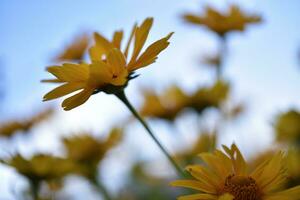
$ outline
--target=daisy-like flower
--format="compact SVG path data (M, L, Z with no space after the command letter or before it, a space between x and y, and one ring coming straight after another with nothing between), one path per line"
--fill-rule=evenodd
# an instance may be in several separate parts
M62 52L54 58L54 60L59 62L64 61L80 61L82 60L87 49L89 44L89 38L87 34L82 34L78 36L77 36L73 42L67 46L66 47Z
M274 127L278 142L282 142L299 144L300 138L300 112L297 111L292 109L277 116Z
M109 40L97 33L94 33L95 45L91 47L89 53L92 61L90 64L82 63L78 64L66 63L61 66L52 66L47 68L48 72L55 76L55 79L45 80L43 82L49 82L60 83L63 84L48 93L44 97L44 101L58 98L69 94L79 90L81 91L63 101L62 106L65 110L70 110L86 102L92 94L103 91L109 94L116 94L122 91L127 85L129 80L135 78L134 72L138 69L145 67L155 62L159 53L165 49L169 45L168 41L172 34L172 32L165 37L153 43L142 52L145 43L153 23L153 18L148 18L139 26L135 25L132 31L124 50L121 50L121 44L123 37L123 32L119 31L115 32L112 41ZM131 57L129 59L129 53L133 42Z
M190 13L188 13L183 16L186 22L197 25L204 26L214 32L221 36L223 36L228 33L234 31L240 31L240 32L244 31L247 25L261 22L261 17L257 15L248 15L242 12L240 8L236 5L232 5L227 13L222 13L218 11L211 7L206 6L206 11L204 15L201 16Z
M147 90L144 91L144 102L140 110L142 116L154 118L163 119L170 121L174 121L174 120L178 115L186 106L188 102L189 98L187 94L185 94L183 90L177 86L173 85L165 91L164 91L162 95L158 95L155 91Z
M225 153L217 149L214 153L203 153L199 155L206 164L206 166L196 165L186 167L189 172L196 180L178 180L171 183L173 186L177 186L191 188L199 191L202 193L197 194L182 196L177 199L183 200L235 200L294 200L299 199L300 191L300 185L286 190L281 190L281 187L285 181L286 177L285 171L283 164L284 156L282 152L277 153L261 164L252 172L248 174L247 165L242 155L236 145L233 144L230 148L223 146Z

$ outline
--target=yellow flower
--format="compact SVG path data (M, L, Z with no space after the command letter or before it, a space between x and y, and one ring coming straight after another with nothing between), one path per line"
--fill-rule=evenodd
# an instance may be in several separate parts
M216 145L217 138L216 137L216 133L202 132L198 137L196 140L196 141L193 145L192 143L192 147L186 150L180 152L175 156L179 159L177 160L183 160L184 162L184 163L188 164L193 163L191 162L195 160L195 156L200 153L208 152L212 152L215 149Z
M179 197L180 200L218 200L216 199L229 200L294 200L299 199L300 191L300 186L295 187L285 190L281 190L281 186L285 182L286 178L285 170L283 166L284 157L282 152L277 153L261 164L252 172L248 174L247 165L242 155L236 145L232 145L230 148L223 146L225 153L217 149L214 153L203 153L199 155L206 164L206 166L196 165L186 167L189 172L196 180L178 180L171 183L173 186L177 186L191 188L200 191L201 193Z
M56 66L48 67L47 71L54 75L57 79L44 80L44 82L64 83L48 93L44 97L45 101L61 97L79 90L82 90L80 92L64 100L61 106L66 110L70 110L86 102L92 94L103 91L109 94L116 94L122 91L127 85L129 80L136 77L134 74L135 70L145 67L155 62L159 53L165 49L169 45L168 41L172 34L172 32L165 37L153 43L141 53L141 51L146 41L153 22L153 18L148 18L139 26L134 26L130 37L124 51L121 50L121 42L123 38L123 32L119 31L115 33L112 41L111 42L99 34L97 33L94 34L95 44L89 51L92 62L89 64L84 63L78 64L65 63L61 66ZM128 57L130 47L133 42L132 54L130 60Z
M175 119L178 114L184 109L187 104L189 98L188 97L179 87L174 85L163 92L163 94L159 96L153 91L148 90L144 91L144 102L140 111L143 116L145 116L155 118L159 118L169 120L171 121Z
M209 107L219 107L227 97L230 89L229 84L225 82L221 81L217 81L213 86L200 88L193 94L190 100L189 107L190 107L200 113L204 110Z
M65 48L63 52L56 56L55 61L60 61L58 62L65 61L78 61L82 60L87 49L89 42L89 38L87 34L83 34L78 36L77 36L73 42L68 46Z
M283 142L288 142L299 143L300 139L300 114L298 111L294 110L290 110L290 111L281 114L277 117L274 128L276 133L277 139L278 141Z
M3 163L10 166L14 168L21 174L29 179L29 180L37 182L42 181L50 181L60 179L62 178L69 173L73 171L75 166L74 165L71 161L63 158L55 157L50 155L40 154L34 155L32 158L28 159L23 158L22 156L18 154L7 160L1 162Z
M44 111L43 111L28 119L22 120L8 121L1 124L0 125L0 137L10 137L19 131L27 132L28 131L34 126L38 123L46 119L52 115L53 111L52 109L48 109Z
M191 13L186 14L183 16L185 20L189 23L197 25L204 26L214 32L221 36L223 36L229 32L236 31L244 31L245 27L249 24L262 22L261 21L261 17L257 15L250 15L244 14L238 6L234 5L232 5L227 13L221 13L213 8L207 6L205 14L203 16L199 16Z
M88 134L83 134L67 138L64 138L63 142L66 149L68 158L72 160L80 166L80 173L87 175L93 175L97 169L99 162L104 158L105 154L121 141L122 135L122 130L115 128L111 130L111 131L106 139L98 140L100 139L95 138Z

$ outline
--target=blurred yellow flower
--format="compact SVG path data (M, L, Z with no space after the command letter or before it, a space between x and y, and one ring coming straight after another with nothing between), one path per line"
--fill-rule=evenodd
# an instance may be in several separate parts
M283 113L279 115L278 116L275 122L274 128L276 133L277 139L278 141L282 142L286 142L299 143L300 139L300 114L298 111L294 110L290 110L289 112Z
M14 134L19 131L27 132L28 131L34 126L40 122L46 119L52 115L53 111L52 109L48 109L46 110L41 112L35 115L28 119L22 120L8 121L1 124L0 125L0 137L10 137Z
M228 12L226 13L222 13L218 11L211 7L207 6L204 15L196 15L192 13L188 13L183 16L186 22L197 25L204 26L214 32L221 36L225 36L228 32L237 31L244 31L247 25L261 22L261 17L257 15L250 15L243 13L239 7L235 5L231 5Z
M202 193L183 196L177 198L181 200L215 200L219 199L226 200L294 200L299 199L300 191L300 186L294 187L283 191L281 188L286 179L285 171L283 166L284 162L284 157L282 152L279 152L262 163L251 173L247 173L247 164L244 159L237 146L233 144L230 148L223 146L225 153L217 149L214 153L202 153L200 156L207 166L196 165L188 166L187 169L189 172L196 180L178 180L171 183L174 186L190 188L200 191Z
M21 174L26 177L31 181L37 182L44 181L50 181L60 179L75 170L75 166L72 161L66 159L53 156L44 154L38 154L29 159L27 159L18 154L7 160L1 162L12 167L18 171Z
M140 110L142 116L164 119L169 120L171 121L175 119L178 114L185 108L188 102L189 98L178 86L173 85L165 91L164 91L162 95L158 95L153 91L149 90L145 90L144 93L144 102Z
M227 97L229 93L230 88L228 83L226 83L223 81L217 81L213 86L200 88L193 94L190 100L189 107L190 107L200 113L204 110L209 107L219 107Z
M199 154L200 153L208 152L212 152L216 147L217 136L215 133L203 132L200 134L199 135L194 144L192 144L192 147L186 150L184 150L176 154L176 156L179 160L183 160L186 164L189 164L195 160L195 156Z
M123 32L119 31L115 32L112 43L98 33L94 33L95 44L90 50L91 64L82 63L80 64L76 64L66 63L61 66L52 66L47 68L47 71L54 75L57 79L44 80L44 82L64 83L48 93L44 97L44 101L61 97L79 90L82 90L80 92L64 100L61 106L66 110L70 110L86 102L92 94L103 91L109 94L116 94L121 92L127 86L128 81L136 77L134 74L135 70L145 67L155 62L159 53L165 49L169 45L168 41L172 34L172 33L148 46L142 54L141 51L146 41L153 22L153 18L148 18L139 26L134 26L130 37L124 51L121 50L121 43L123 36ZM131 43L134 43L133 46L131 58L128 60L128 55Z
M71 44L67 46L66 47L63 52L62 51L59 55L58 54L54 60L59 62L64 61L81 61L83 58L86 51L88 47L89 42L89 38L87 34L83 34L78 36L77 36Z
M100 140L94 137L89 134L82 134L67 138L64 138L63 142L66 149L68 158L72 160L80 166L80 170L82 170L78 172L83 174L89 176L95 175L94 174L97 169L99 162L104 158L105 154L121 141L122 133L121 129L115 128L111 130L111 131L106 139Z

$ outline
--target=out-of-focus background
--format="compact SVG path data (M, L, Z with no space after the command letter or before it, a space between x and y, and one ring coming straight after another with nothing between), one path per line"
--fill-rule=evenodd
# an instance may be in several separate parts
M41 83L41 79L50 78L45 70L46 66L55 64L53 59L80 34L85 33L90 34L96 31L110 38L115 30L123 29L127 38L134 23L140 23L147 17L154 16L154 25L146 45L172 31L176 32L170 40L170 45L159 57L156 63L137 72L141 75L131 82L127 90L128 96L134 106L138 108L143 104L142 89L148 88L161 92L174 83L190 94L199 87L213 84L215 75L209 68L201 67L201 56L214 53L218 50L218 38L206 29L192 26L184 22L182 15L187 12L203 13L207 4L221 11L226 11L229 5L236 4L248 13L256 13L262 16L262 23L249 26L245 32L235 32L229 35L227 41L228 53L224 62L224 79L229 80L231 87L231 99L235 102L243 102L246 110L237 121L223 125L217 144L230 144L234 141L248 158L269 148L274 142L273 128L275 116L291 108L300 109L299 89L300 83L300 72L299 55L300 43L299 14L300 2L296 0L282 1L238 0L234 1L208 0L173 1L169 0L136 0L102 1L96 0L74 1L68 0L36 1L32 0L24 1L12 0L8 1L0 1L0 86L1 90L0 109L0 121L21 120L49 108L54 108L54 112L49 119L40 123L32 129L30 137L25 138L21 133L10 140L6 139L0 140L0 156L5 158L18 152L25 156L29 157L37 152L48 153L59 156L64 155L60 137L87 130L96 136L104 137L112 127L127 120L133 120L125 106L114 96L101 93L92 97L87 103L71 111L63 111L60 107L61 99L48 102L42 102L43 95L53 88L53 85ZM162 160L162 164L153 166L154 174L165 176L174 173L166 170L167 161L138 123L132 123L127 129L122 144L112 150L101 166L101 179L110 191L117 193L128 178L128 171L136 159L143 161ZM186 116L175 123L176 131L167 123L155 120L149 120L158 137L171 153L192 144L197 137L196 131L197 125L192 117ZM26 185L26 181L19 177L11 167L0 165L0 200L17 199L14 195ZM65 189L73 199L93 199L97 198L91 189L75 178L70 178ZM210 124L214 117L213 112L203 124ZM85 55L85 60L90 59ZM77 195L72 191L78 191Z

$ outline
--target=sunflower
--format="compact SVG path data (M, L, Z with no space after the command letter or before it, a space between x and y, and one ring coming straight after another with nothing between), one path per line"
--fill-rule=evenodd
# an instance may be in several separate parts
M62 106L65 110L70 110L82 104L88 100L91 95L102 91L111 94L116 94L121 92L127 85L129 80L135 78L134 72L138 69L145 67L155 62L159 53L165 49L169 45L168 41L172 34L172 32L165 37L153 43L141 53L153 23L153 18L148 18L139 26L135 25L132 31L126 46L122 52L121 48L121 44L123 37L123 31L115 31L112 42L97 33L94 34L95 45L90 48L89 53L92 62L88 64L86 63L75 64L69 63L65 63L60 66L50 66L46 70L56 77L55 79L45 80L43 82L49 82L60 83L63 84L48 93L44 97L44 101L58 98L79 90L81 91L63 101ZM131 56L129 60L129 55L131 43L133 44Z
M236 145L233 144L230 148L223 146L225 153L217 149L214 153L203 153L199 155L208 166L195 165L186 167L189 172L196 180L178 180L171 183L171 185L195 189L201 192L200 194L187 195L177 198L181 200L215 200L219 199L226 200L294 200L299 199L300 191L300 185L286 190L281 190L281 186L285 183L286 177L285 171L283 164L284 156L282 152L277 153L261 164L251 173L247 173L247 165L242 155Z
M261 17L257 15L250 15L243 13L239 7L235 5L231 5L227 13L222 13L209 6L206 7L205 14L201 16L196 15L192 13L188 13L183 16L184 20L189 23L197 25L204 26L210 30L216 33L221 36L223 36L230 32L235 31L240 31L240 32L244 31L247 25L261 22Z

